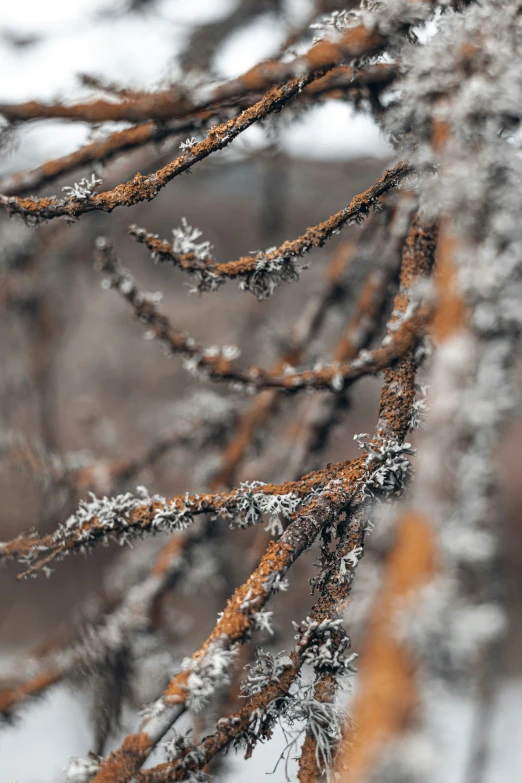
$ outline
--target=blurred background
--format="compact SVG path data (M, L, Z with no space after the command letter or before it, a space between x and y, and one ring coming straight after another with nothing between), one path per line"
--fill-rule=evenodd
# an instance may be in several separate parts
M349 228L324 248L308 255L300 284L278 288L269 300L260 302L229 284L215 294L191 295L179 271L153 264L146 249L129 239L127 228L133 222L169 240L183 217L214 245L216 258L224 260L277 245L342 208L376 179L393 159L393 151L364 105L338 99L276 115L166 187L154 201L109 215L87 214L75 225L53 222L34 231L18 220L0 216L0 540L10 539L29 528L48 533L71 512L87 487L79 479L72 488L63 475L87 471L97 494L113 489L106 468L122 460L138 460L162 435L213 405L216 435L200 449L171 449L118 486L118 492L144 483L150 491L168 495L205 488L218 467L228 424L249 401L223 387L213 387L217 398L200 396L210 386L189 376L178 361L165 358L158 346L143 340L143 330L114 292L102 290L93 262L93 242L98 235L113 236L118 253L142 290L163 292L163 308L175 324L206 344L237 344L246 362L268 367L277 357L293 323L324 286L329 264L356 240L360 229ZM74 100L94 94L78 77L84 73L133 89L160 89L185 78L197 83L236 76L263 59L277 54L282 44L308 21L314 6L305 0L75 0L26 1L23 5L5 4L0 13L0 102ZM147 567L162 541L138 542L129 554L113 546L64 560L48 579L16 581L17 566L4 567L0 575L0 676L6 679L25 656L92 613L106 594ZM498 455L507 536L502 559L506 588L503 598L509 619L508 637L492 669L493 705L482 780L486 783L521 779L522 753L516 739L522 731L522 549L521 416L519 412ZM162 651L153 651L139 687L124 712L122 732L136 725L135 703L151 701L163 684L161 677L204 639L229 594L249 573L259 547L259 533L250 530L225 536L209 557L203 554L186 587L167 599L171 632ZM12 723L0 726L0 779L22 783L59 783L68 756L85 756L92 747L90 687L55 686L40 700L23 706ZM102 135L101 129L85 124L47 121L3 133L0 155L0 179L63 155ZM473 696L436 705L452 762L444 766L444 783L481 783L468 778L469 750L480 712ZM376 379L359 382L321 460L322 464L357 454L353 434L373 431L380 384ZM276 600L276 637L258 640L276 651L292 645L292 621L304 617L311 602L307 582L316 553L311 552L293 568L290 593ZM151 172L175 157L184 138L175 135L95 169L106 190L140 172ZM295 412L294 399L281 402L275 422L254 442L237 478L282 481L289 477L273 452L271 432L283 429ZM332 308L319 338L310 344L306 364L330 355L361 284L361 269L352 270L341 305ZM286 741L278 734L275 742L257 748L247 769L251 781L263 780L274 768ZM245 779L241 756L229 756L229 781ZM52 185L45 193L56 193L93 172L90 168ZM285 779L284 764L269 779L277 783ZM344 5L324 2L324 12ZM352 644L357 652L357 623ZM112 124L103 133L125 126Z

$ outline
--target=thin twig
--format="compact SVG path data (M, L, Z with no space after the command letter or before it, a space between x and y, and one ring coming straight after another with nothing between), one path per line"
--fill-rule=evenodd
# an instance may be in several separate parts
M297 78L303 80L302 86L311 80L311 75L323 69L328 70L353 59L376 54L384 47L385 39L377 32L371 32L361 25L347 30L339 42L319 41L305 54L289 62L271 60L260 63L242 75L221 85L201 88L190 93L173 89L160 93L154 93L130 100L116 102L99 99L91 102L66 105L57 103L48 105L33 101L23 104L0 104L0 113L10 122L23 122L39 119L64 119L98 123L112 121L140 122L150 120L164 121L186 116L200 109L206 109L224 100L234 99L252 93L264 92L285 81L291 82Z
M153 119L113 133L87 144L70 154L47 161L34 169L17 173L0 182L0 192L6 196L25 196L77 169L93 164L105 164L122 154L142 147L148 144L158 144L174 135L199 131L207 126L209 122L231 110L245 109L259 101L263 97L257 92L217 103L210 108L201 109L185 118L157 121ZM356 101L367 92L375 98L395 80L397 72L396 67L390 64L378 64L365 71L356 73L348 66L340 66L305 87L301 95L301 101L334 98L349 98ZM153 96L149 95L148 100L152 102Z
M155 173L145 176L139 173L131 180L117 186L112 190L79 199L73 195L67 199L45 198L36 199L0 196L0 202L4 207L8 214L19 214L28 219L39 221L52 219L60 216L75 218L85 213L98 210L108 212L120 206L131 206L140 202L153 200L170 181L213 153L226 147L240 134L257 122L280 109L302 90L303 86L310 81L323 75L324 68L316 70L304 79L294 79L279 87L275 87L265 94L261 100L235 118L212 127L203 141L195 143L181 155Z
M156 235L134 225L130 227L130 235L150 250L155 261L167 262L198 278L197 287L201 290L211 290L216 288L227 279L242 279L242 287L262 298L266 297L279 277L285 280L297 280L297 273L294 267L294 261L316 247L321 247L344 226L353 223L358 223L374 209L379 199L391 189L398 186L412 171L406 162L399 162L393 169L387 170L379 180L362 193L355 196L348 205L324 221L307 229L302 235L292 240L287 240L278 247L262 252L251 253L236 260L218 263L207 259L202 259L194 252L178 253L170 242L160 240Z

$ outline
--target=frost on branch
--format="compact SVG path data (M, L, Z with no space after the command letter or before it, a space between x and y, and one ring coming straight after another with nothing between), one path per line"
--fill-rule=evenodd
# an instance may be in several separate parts
M360 559L364 554L364 550L362 546L357 546L346 555L341 557L338 575L339 575L339 581L351 581L353 578L355 570L357 567Z
M121 544L129 543L133 539L164 532L182 531L192 524L196 515L210 513L212 519L220 517L229 521L231 527L248 527L260 522L264 514L269 514L272 529L281 524L279 517L290 519L304 498L295 493L273 494L259 490L265 486L262 482L246 483L228 493L220 494L184 494L169 499L157 494L151 496L144 486L137 487L136 494L128 492L111 497L98 498L91 492L88 499L81 500L77 511L73 514L51 534L40 539L35 534L28 536L20 543L14 545L7 556L16 556L18 561L30 566L23 576L32 575L56 558L61 558L73 551L86 551L99 541L103 543L114 540ZM274 582L275 589L285 590L286 583L280 579ZM274 575L267 573L266 583L271 586Z
M342 736L342 728L346 717L343 709L334 703L320 702L313 696L313 690L311 686L302 686L288 704L282 721L292 729L296 723L304 723L306 731L314 737L316 762L319 770L325 772L331 768L335 749Z
M266 588L269 593L273 593L284 592L288 591L289 587L289 583L287 579L281 577L281 575L276 573L270 575L266 583Z
M391 45L404 47L404 32L411 33L413 28L421 25L433 17L437 6L451 5L451 0L443 0L439 3L435 3L430 0L417 0L413 3L407 0L362 0L360 10L353 12L352 19L361 23L369 30L377 29L389 39Z
M196 377L202 379L209 377L209 359L210 362L222 359L228 362L232 362L240 356L240 351L238 347L234 345L217 346L213 345L206 348L199 353L196 353L192 356L183 360L183 365L187 372Z
M188 493L186 493L185 500L181 505L175 501L170 501L163 498L164 507L155 510L152 522L153 528L162 529L179 530L183 530L193 523L194 519L194 505L190 503Z
M214 249L211 243L206 240L198 242L203 233L197 228L190 226L183 216L180 226L172 230L173 236L173 242L170 247L167 242L168 252L164 250L158 234L150 234L143 229L135 225L130 226L129 232L137 241L148 244L154 263L165 263L174 266L182 265L193 283L189 293L212 291L217 290L227 279L217 271L214 259Z
M388 38L390 47L395 46L402 47L404 43L404 32L411 32L412 28L421 25L433 16L435 4L427 0L417 0L413 3L408 0L362 0L355 11L337 10L322 18L317 22L311 25L311 29L319 30L319 34L315 40L328 39L339 40L342 34L350 28L362 24L369 30L378 30ZM445 5L444 0L440 4Z
M264 737L270 737L274 723L279 722L283 730L287 744L280 758L287 758L298 749L300 739L305 731L310 731L316 742L316 759L319 770L325 771L331 766L334 750L341 736L341 729L344 713L336 703L322 703L314 697L313 686L298 677L293 683L289 691L270 702L264 707L258 707L252 711L247 731L237 738L236 745L245 742L248 748ZM258 648L255 661L249 667L249 673L242 685L242 695L251 699L277 683L292 664L292 659L283 652L274 656ZM225 727L229 721L223 718L218 724Z
M143 487L137 487L137 497L129 492L111 497L97 498L93 493L89 493L89 499L80 501L78 509L75 513L71 515L63 525L59 526L54 536L55 541L64 540L71 536L75 537L80 544L88 545L94 533L89 524L96 520L98 529L102 530L108 537L112 532L117 535L122 544L126 539L126 529L129 523L131 513L143 506L147 505L153 500L159 500L159 496L150 497L147 490Z

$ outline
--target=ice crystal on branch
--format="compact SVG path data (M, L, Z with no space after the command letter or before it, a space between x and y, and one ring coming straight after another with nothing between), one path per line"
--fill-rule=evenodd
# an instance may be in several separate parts
M233 345L218 346L214 345L206 348L199 353L195 353L189 358L183 359L183 366L190 374L201 379L209 377L210 373L210 364L208 360L214 360L223 359L227 362L231 362L240 356L240 351L238 347Z
M413 3L407 0L362 0L360 9L352 14L353 21L361 22L370 30L376 29L388 37L390 44L404 48L404 32L409 33L416 40L413 36L413 29L433 17L438 5L450 5L452 0L443 0L439 3L435 3L430 0L417 0Z
M190 289L189 293L217 290L227 279L216 271L213 258L214 248L209 241L196 242L203 235L200 230L189 225L183 216L181 226L172 230L174 240L168 251L162 251L161 246L157 250L154 243L151 248L151 257L155 263L166 263L176 267L183 261L187 266L186 270L193 284ZM135 225L131 225L129 230L130 234L139 241L144 243L153 242L159 239L159 235L149 233Z
M289 583L286 578L282 578L280 574L272 574L269 578L266 583L267 590L271 593L286 592L289 588Z
M194 507L188 503L188 492L185 497L185 502L180 506L174 501L165 501L164 508L160 508L155 511L152 524L156 527L163 529L178 530L183 530L193 523Z
M90 500L81 500L77 512L69 517L65 523L57 529L55 536L56 540L64 539L72 535L77 537L79 541L87 543L93 534L88 524L96 520L98 528L109 534L113 532L125 535L124 531L128 524L131 512L149 503L153 499L148 496L148 492L143 487L139 487L137 497L129 492L112 497L97 498L91 491L89 495Z
M191 727L184 735L174 731L172 738L163 744L167 761L177 763L177 768L183 770L184 774L183 779L191 783L210 783L211 778L205 773L199 769L191 769L191 765L202 766L204 762L205 758L204 754L201 749L190 740L193 729Z
M293 684L289 692L264 706L252 711L247 731L237 738L236 742L254 743L258 740L271 735L273 724L277 722L281 723L287 744L280 758L288 757L292 751L297 749L300 738L305 731L310 732L314 738L317 765L321 771L325 771L331 766L334 749L341 736L341 725L345 714L335 703L321 702L314 697L312 684L304 684L300 677ZM250 672L242 686L243 696L251 698L270 686L278 683L285 670L293 665L291 659L282 652L275 657L259 648L255 663L249 666ZM228 720L223 718L219 726L227 725Z
M190 740L193 729L191 727L184 735L174 731L172 738L164 744L167 761L172 762L177 760L179 764L184 770L191 762L200 764L204 759L204 755L199 747Z

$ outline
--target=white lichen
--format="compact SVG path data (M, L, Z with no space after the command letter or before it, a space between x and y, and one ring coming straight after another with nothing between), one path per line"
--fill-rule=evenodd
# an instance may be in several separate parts
M65 186L61 189L65 192L68 199L83 200L87 200L91 198L98 186L102 184L102 180L96 177L93 172L90 179L84 178L78 183L76 183L72 186Z
M262 482L241 482L236 501L238 514L233 524L234 526L247 527L258 523L264 515L270 515L268 527L274 534L283 533L281 518L289 520L301 503L301 498L293 493L281 494L270 494L257 491L260 487L267 486Z
M367 453L366 466L366 473L364 479L364 494L373 496L378 493L388 494L397 492L403 489L411 472L411 465L407 457L416 453L409 442L402 443L392 438L376 439L367 441L368 434L362 433L354 436L360 447Z
M183 152L190 151L193 146L197 143L197 138L195 137L189 137L191 138L187 138L185 142L181 142L179 146L179 147Z
M229 649L218 644L211 647L201 658L186 658L182 663L182 671L189 671L186 687L187 691L187 705L196 713L201 712L208 704L218 687L228 684L230 680L230 670L237 652L234 647Z
M239 286L242 290L249 290L260 301L269 298L281 283L295 282L299 280L301 269L296 266L294 256L270 256L277 248L270 248L265 253L258 251L254 254L256 261L254 271L248 273L246 277L240 281Z
M181 226L176 228L172 229L173 239L173 249L176 254L193 254L197 260L205 262L213 260L213 254L214 248L209 241L196 242L202 235L202 231L195 227L190 226L185 217L181 217Z
M292 659L283 651L274 656L269 652L265 652L262 647L258 647L256 653L255 661L251 664L247 664L248 676L241 682L241 692L243 696L250 697L262 691L272 684L279 682L279 679L285 670L292 666Z
M95 776L99 770L100 766L99 761L93 758L86 758L74 757L76 758L71 758L67 767L64 771L66 780L70 783L89 783Z

